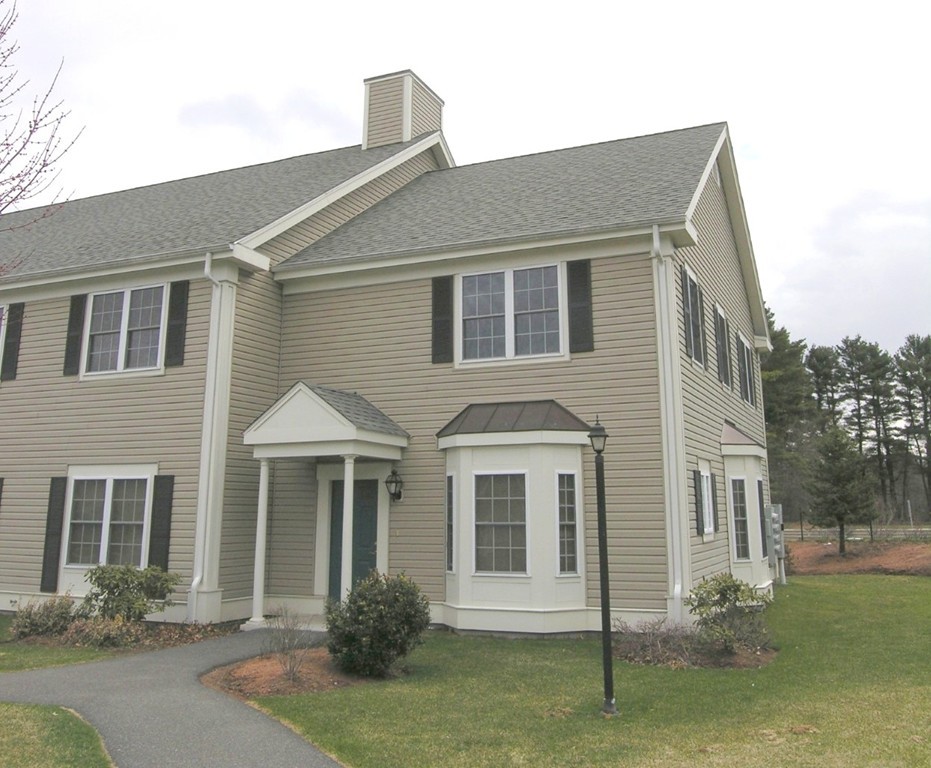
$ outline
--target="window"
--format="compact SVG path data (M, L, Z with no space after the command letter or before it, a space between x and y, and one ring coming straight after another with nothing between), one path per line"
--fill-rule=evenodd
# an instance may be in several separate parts
M754 359L752 350L742 337L738 335L737 340L738 374L741 398L750 405L755 405L756 401L754 375Z
M767 532L766 517L764 501L764 491L762 479L758 479L757 484L760 527L762 546L762 557L768 558L768 549Z
M445 510L446 526L446 570L450 572L454 571L454 547L454 522L453 518L454 502L453 490L454 488L454 479L452 475L446 475L446 506Z
M526 534L526 479L524 474L476 475L475 483L475 570L481 572L504 573L526 573L527 557Z
M714 489L714 476L710 471L710 465L707 461L699 460L699 470L694 470L694 489L696 501L696 526L698 535L702 536L715 533L716 527L716 501Z
M462 319L462 360L503 359L561 353L560 288L559 268L553 265L524 269L517 269L463 276L461 282Z
M87 335L86 372L93 373L156 368L160 366L160 351L165 321L164 302L164 285L92 295Z
M719 381L728 387L732 387L732 376L730 352L730 335L729 324L720 307L716 307L715 316L715 336L717 360L717 369Z
M558 486L559 553L559 574L576 574L578 570L577 537L576 488L575 475L559 473L557 478Z
M731 481L733 514L734 520L734 542L736 559L746 560L750 558L748 525L747 499L744 479L734 477Z
M681 274L682 278L682 295L686 353L694 360L703 366L707 364L706 343L704 325L704 316L703 293L694 276L688 269L683 266Z
M147 538L147 523L151 506L149 477L76 477L72 479L66 550L66 565L91 566L106 564L145 566L145 542Z
M5 334L6 320L6 307L0 304L0 354L2 354L4 347Z

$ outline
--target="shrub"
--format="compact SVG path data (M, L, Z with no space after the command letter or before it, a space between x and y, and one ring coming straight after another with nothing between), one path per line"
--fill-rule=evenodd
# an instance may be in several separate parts
M10 634L15 639L33 636L58 636L65 632L74 619L73 610L74 606L70 597L66 595L57 595L41 602L35 602L31 601L17 610L10 627Z
M90 570L86 577L92 588L85 598L80 611L84 617L97 616L108 619L121 618L130 621L142 621L148 613L161 611L172 604L168 597L180 580L180 575L166 572L156 566L150 566L142 570L130 565L101 565Z
M422 635L430 623L429 603L416 584L403 574L393 577L373 571L369 576L356 584L344 602L329 601L326 607L326 622L328 633L328 649L338 665L345 671L366 676L384 677L397 660L406 656L418 645L422 643Z
M268 618L266 622L272 631L263 643L264 652L276 655L286 678L292 682L296 680L303 664L308 650L315 645L313 636L304 629L304 619L298 614L291 612L287 607L281 607L276 614Z
M721 573L703 581L693 589L691 596L686 601L700 631L712 642L728 653L734 653L737 648L756 650L768 646L768 634L762 612L772 602L769 595L756 592L753 587L727 573Z
M664 617L642 622L633 627L621 620L615 620L614 625L613 643L615 656L630 662L641 664L683 667L691 666L695 660L701 666L703 645L694 627L685 624L669 623Z
M93 617L76 618L62 637L62 642L69 645L80 646L88 646L102 648L122 648L141 644L146 638L148 632L145 624L140 621L126 619L120 616L109 618L97 616Z

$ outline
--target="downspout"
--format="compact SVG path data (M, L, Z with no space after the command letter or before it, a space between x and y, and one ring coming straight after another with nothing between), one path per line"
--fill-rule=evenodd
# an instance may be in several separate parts
M671 579L668 611L673 622L684 621L684 556L682 538L681 502L679 488L685 470L681 449L681 431L679 425L679 416L681 409L677 407L680 378L678 366L678 350L673 342L676 338L673 322L676 312L674 281L670 274L667 258L662 251L658 225L653 225L651 253L657 290L656 310L662 440L664 460L664 494L667 511L668 537L667 553L670 561Z
M192 580L189 591L187 617L190 622L196 621L198 592L203 580L207 555L207 517L209 509L208 500L210 494L210 458L212 454L215 437L214 428L215 395L217 387L217 367L215 355L208 355L205 383L205 397L202 430L199 487L196 516L194 558ZM212 273L212 252L207 252L205 258L204 275L214 286L210 323L208 350L214 350L218 347L219 327L219 292L222 286Z

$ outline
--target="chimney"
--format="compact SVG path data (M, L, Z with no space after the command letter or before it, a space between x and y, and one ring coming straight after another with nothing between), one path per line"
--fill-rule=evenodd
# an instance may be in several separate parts
M441 130L443 101L413 71L406 70L365 79L365 103L362 148L365 149L407 141L420 135Z

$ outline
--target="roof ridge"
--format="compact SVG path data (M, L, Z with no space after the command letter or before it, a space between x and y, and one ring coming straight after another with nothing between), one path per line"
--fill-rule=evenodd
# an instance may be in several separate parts
M723 129L729 126L726 121L718 121L695 126L643 134L635 136L599 141L547 150L543 150L499 158L458 165L452 168L437 170L450 171L463 170L479 166L488 165L520 159L569 152L587 148L613 144L619 144L634 141L692 131L719 126ZM429 171L434 174L437 171Z

